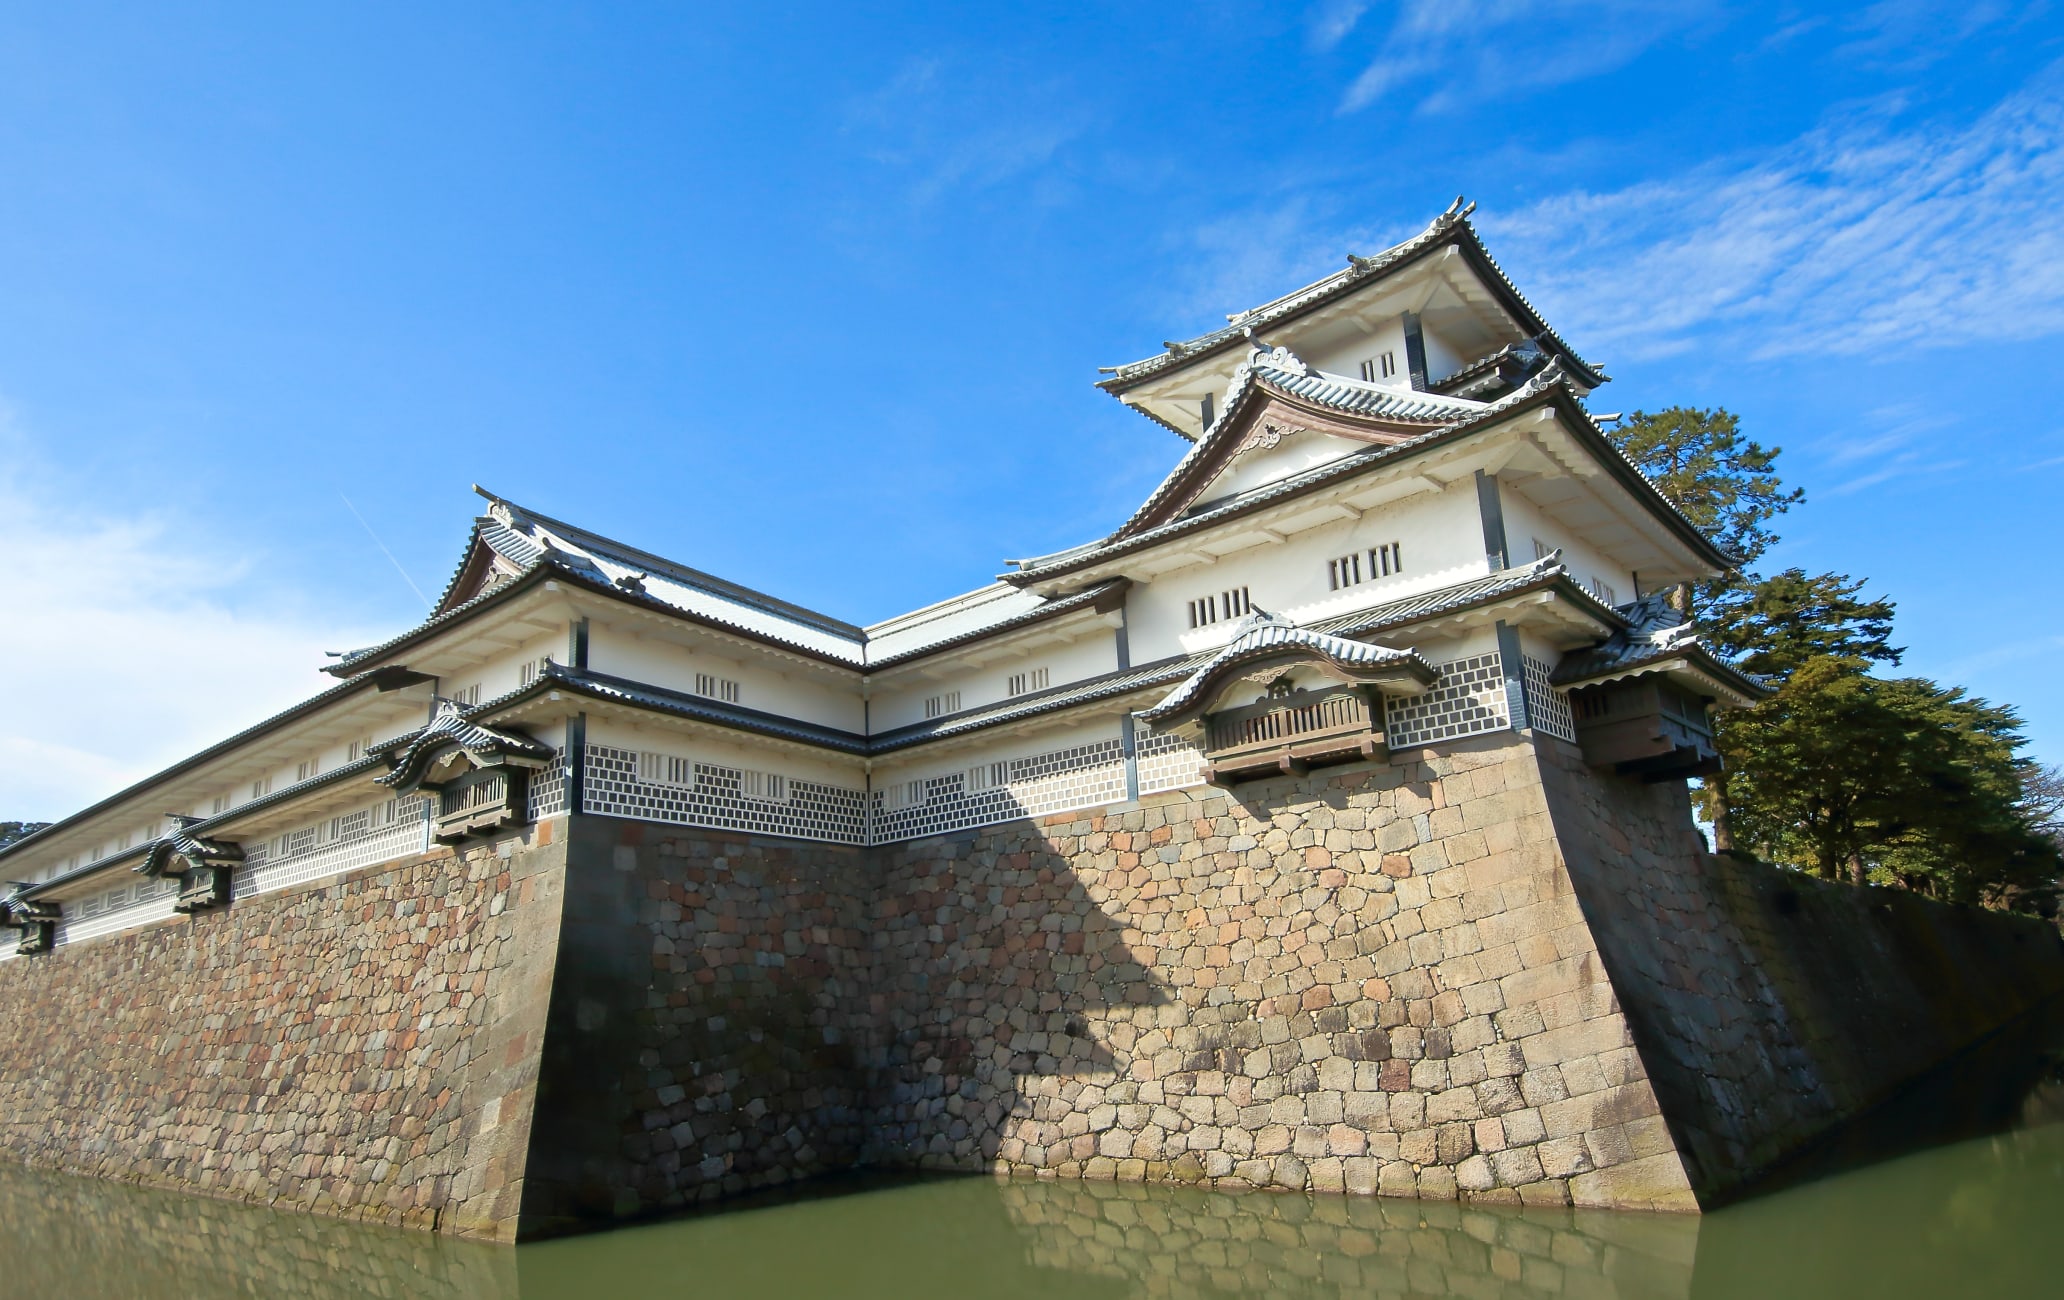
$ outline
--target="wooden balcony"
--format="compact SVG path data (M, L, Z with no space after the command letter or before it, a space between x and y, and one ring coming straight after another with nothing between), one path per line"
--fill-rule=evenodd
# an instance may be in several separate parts
M1314 766L1386 757L1381 697L1368 687L1349 686L1326 690L1297 692L1206 715L1206 778L1221 786L1274 775L1301 773Z
M440 843L453 843L470 836L521 823L525 818L525 772L519 768L493 768L473 771L438 790L439 809L433 829L434 838Z
M1721 766L1707 711L1708 703L1657 675L1576 690L1571 697L1578 741L1589 764L1653 782L1719 773Z

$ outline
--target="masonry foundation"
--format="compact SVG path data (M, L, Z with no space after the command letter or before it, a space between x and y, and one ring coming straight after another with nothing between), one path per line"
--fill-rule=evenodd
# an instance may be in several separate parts
M510 1240L671 1210L854 1165L1021 1172L1098 1179L1681 1210L1714 1204L1798 1147L2064 985L2064 946L2041 924L1817 883L1702 853L1681 782L1645 786L1585 769L1562 741L1503 733L1351 767L864 850L588 815L555 818L498 843L427 855L0 966L0 1002L26 1030L0 1044L0 1152L27 1164Z

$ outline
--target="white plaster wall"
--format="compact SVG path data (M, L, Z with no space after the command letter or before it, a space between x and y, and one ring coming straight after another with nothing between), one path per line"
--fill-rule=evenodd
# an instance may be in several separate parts
M872 786L877 790L897 782L942 776L994 762L1004 762L1117 740L1120 734L1120 721L1116 710L1106 714L1094 715L1063 725L1001 735L966 745L954 745L945 752L926 752L929 747L875 761Z
M1473 357L1466 357L1433 328L1422 328L1422 337L1426 354L1427 377L1430 382L1442 379L1452 374Z
M941 655L932 665L939 675L900 674L889 682L874 686L870 710L870 726L874 734L925 721L924 706L926 698L957 690L961 693L961 711L1005 701L1009 676L1044 666L1049 670L1049 689L1116 671L1117 662L1115 629L1093 624L1067 644L1048 644L1039 648L986 661L979 666L954 666L952 655Z
M1198 499L1200 504L1207 503L1274 482L1367 449L1368 444L1324 433L1306 432L1285 437L1276 447L1251 451L1239 457L1207 487Z
M547 657L563 664L568 659L569 629L563 626L548 632L540 633L512 649L494 652L484 659L440 677L437 687L440 693L452 698L468 687L479 686L478 701L483 702L516 690L521 684L521 665Z
M1359 380L1363 361L1377 359L1387 352L1394 358L1395 374L1387 378L1382 377L1378 366L1376 384L1403 390L1410 389L1409 365L1401 316L1384 320L1368 335L1353 335L1324 344L1313 344L1309 353L1299 352L1300 357L1316 369ZM1295 352L1298 344L1294 341L1290 345Z
M1188 627L1187 604L1192 599L1245 585L1255 606L1304 624L1457 583L1487 573L1474 482L1462 481L1441 492L1427 492L1370 511L1358 520L1343 520L1294 535L1285 543L1256 546L1207 565L1192 565L1133 588L1128 604L1133 662L1142 663L1208 649L1229 641L1239 621L1233 618L1194 631ZM1327 560L1394 541L1400 543L1403 573L1337 591L1328 588ZM1241 527L1237 522L1224 526L1229 533Z
M656 752L740 769L776 773L788 778L853 789L863 788L865 780L860 759L843 760L831 755L820 756L761 742L742 732L734 738L684 730L661 722L638 723L619 718L590 717L587 728L588 743L641 752Z
M1534 559L1533 541L1537 539L1550 548L1562 548L1564 563L1578 583L1588 589L1591 579L1598 578L1610 585L1619 604L1635 598L1633 573L1629 567L1568 527L1555 520L1512 485L1501 485L1500 497L1512 563L1521 565Z
M588 655L590 670L690 694L694 693L697 673L707 673L740 682L740 706L858 733L863 727L863 713L858 680L845 683L771 654L760 654L747 647L689 647L660 638L631 635L618 628L591 626Z

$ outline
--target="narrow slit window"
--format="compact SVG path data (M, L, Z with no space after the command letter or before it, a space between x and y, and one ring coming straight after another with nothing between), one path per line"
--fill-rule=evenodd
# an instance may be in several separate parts
M739 703L741 698L741 687L738 681L699 671L696 675L695 693L705 697L717 699L731 703Z
M1361 554L1357 552L1328 561L1329 589L1336 590L1357 585L1364 580Z
M1391 542L1371 549L1367 552L1370 574L1372 578L1393 576L1402 572L1401 553L1401 543Z
M1013 697L1020 696L1048 688L1050 677L1049 668L1041 667L1010 675L1007 680L1007 695Z
M961 707L961 693L957 691L951 691L928 697L925 702L925 718L933 719L959 711Z
M1380 379L1393 377L1396 372L1394 352L1386 352L1376 357L1369 358L1360 363L1360 376L1366 382L1374 382Z
M1252 610L1248 587L1239 587L1188 601L1189 626L1193 629L1207 626L1225 619L1242 617Z

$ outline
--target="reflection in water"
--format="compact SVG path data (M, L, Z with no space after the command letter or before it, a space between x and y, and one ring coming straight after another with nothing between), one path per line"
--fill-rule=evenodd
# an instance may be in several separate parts
M2064 1259L2064 1087L2053 1077L2022 1093L2021 1128L1811 1182L1704 1217L1590 1211L1538 1211L1391 1200L1207 1192L1125 1185L968 1179L848 1186L846 1193L509 1249L0 1167L0 1296L243 1297L423 1297L438 1300L605 1300L623 1297L871 1298L979 1295L1003 1300L1192 1297L1532 1296L1749 1298L2057 1295Z
M214 1300L218 1297L402 1298L419 1296L471 1300L500 1300L517 1294L514 1251L424 1233L351 1223L0 1165L0 1297L132 1297L136 1300Z

